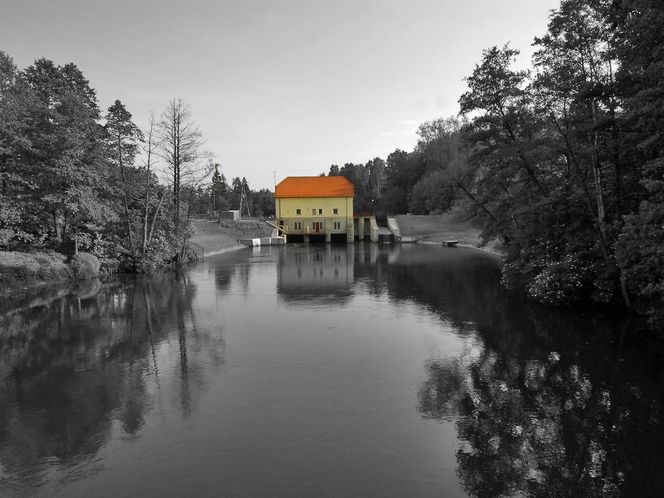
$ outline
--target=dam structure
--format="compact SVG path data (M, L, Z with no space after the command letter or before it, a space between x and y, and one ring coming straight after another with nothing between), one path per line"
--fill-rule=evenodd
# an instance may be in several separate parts
M365 213L353 213L354 185L343 176L288 176L275 187L275 209L276 227L280 235L285 237L287 243L331 242L352 243L356 240L365 240L377 243L388 242L395 242L401 239L396 218L388 218L386 226L379 226L374 215Z

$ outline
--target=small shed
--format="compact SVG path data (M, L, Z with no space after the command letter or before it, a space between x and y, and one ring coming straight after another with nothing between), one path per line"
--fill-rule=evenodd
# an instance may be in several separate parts
M240 210L228 210L226 211L221 211L220 214L219 219L221 220L232 221L236 221L240 219Z

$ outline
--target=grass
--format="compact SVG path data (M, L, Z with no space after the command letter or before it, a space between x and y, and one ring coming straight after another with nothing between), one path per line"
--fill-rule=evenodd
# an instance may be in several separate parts
M99 272L99 262L95 256L83 253L76 255L68 264L65 256L59 253L27 253L12 251L0 251L0 291L11 291L17 286L33 285L67 279L84 279L97 276Z

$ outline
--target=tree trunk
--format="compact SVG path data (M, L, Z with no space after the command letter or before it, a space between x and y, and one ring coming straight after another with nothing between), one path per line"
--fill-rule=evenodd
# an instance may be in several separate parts
M152 238L153 232L160 209L167 192L168 191L164 190L161 195L154 213L153 217L148 236L147 243L148 244L151 242Z
M130 218L127 197L127 189L122 152L122 140L119 132L117 137L118 155L118 160L120 169L122 185L122 193L124 213L125 218L126 230L132 256L135 256L135 247L132 234Z
M52 214L53 224L55 232L56 239L60 244L62 241L62 235L59 223L58 222L57 215L56 211L53 211Z
M148 229L149 209L151 194L151 180L150 176L152 155L154 124L154 118L152 115L150 122L150 127L148 137L146 171L146 194L144 206L143 221L142 253L142 257L145 258L147 250L148 234Z

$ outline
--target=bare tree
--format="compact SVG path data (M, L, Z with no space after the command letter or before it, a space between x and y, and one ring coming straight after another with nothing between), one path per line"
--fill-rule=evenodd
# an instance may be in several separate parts
M150 117L149 127L146 136L146 144L144 149L145 157L145 181L143 220L142 247L142 257L145 259L148 247L152 239L154 228L164 199L167 193L168 189L164 188L159 196L159 199L153 213L151 223L149 220L153 186L154 181L153 176L153 169L156 151L156 132L155 128L157 124L153 113ZM158 191L158 183L155 187Z
M201 150L202 142L201 132L192 120L189 106L180 98L171 100L156 126L156 130L158 141L157 151L165 161L172 188L173 202L173 220L175 225L176 237L179 241L181 220L181 191L183 184L198 176L198 171L201 166L199 161L205 157Z

